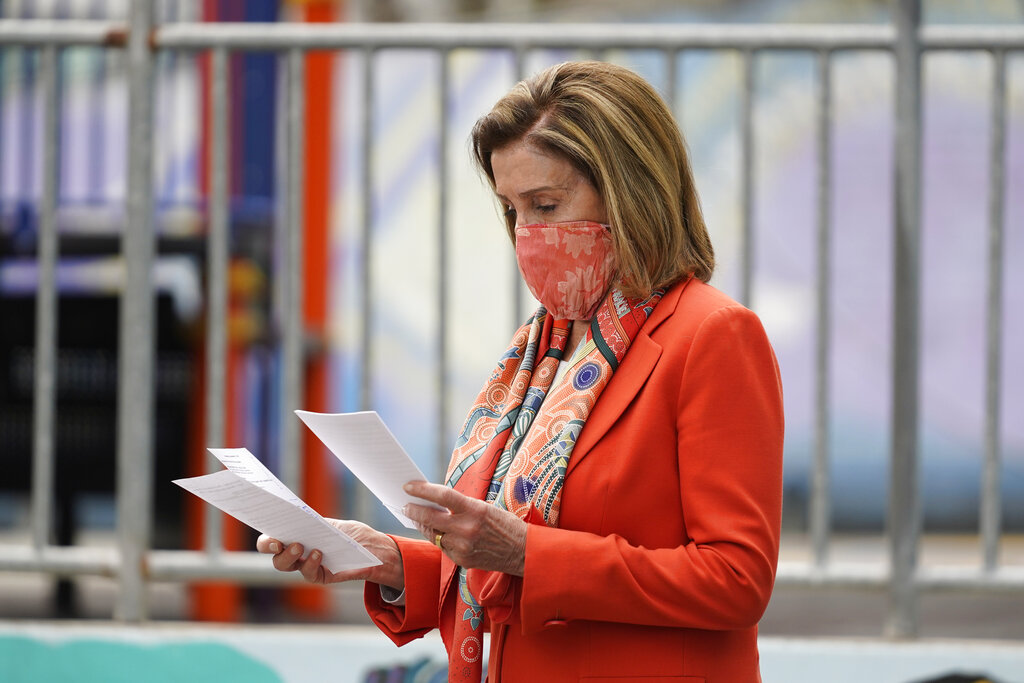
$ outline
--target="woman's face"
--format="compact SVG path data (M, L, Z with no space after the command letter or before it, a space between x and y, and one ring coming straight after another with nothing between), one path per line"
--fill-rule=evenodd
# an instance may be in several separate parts
M574 221L589 221L608 224L604 203L591 183L564 158L546 153L525 142L516 142L492 152L491 162L496 192L508 216L514 217L516 226Z

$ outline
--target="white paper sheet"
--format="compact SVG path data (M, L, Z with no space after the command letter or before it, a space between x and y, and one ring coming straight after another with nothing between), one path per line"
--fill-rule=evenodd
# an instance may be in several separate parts
M229 449L209 448L209 452L215 456L226 468L250 483L276 495L283 500L299 505L306 504L286 486L261 462L254 455L244 448Z
M405 504L412 503L438 508L435 504L406 494L401 486L411 481L426 481L426 477L405 451L375 411L328 414L297 410L296 414L335 455L385 506L406 528L415 529L415 524L401 512Z
M197 477L174 480L176 484L249 526L286 544L297 542L302 544L307 552L318 548L323 554L323 566L333 572L381 565L380 560L350 537L332 525L300 499L257 460L248 450L244 449L209 449L229 469Z

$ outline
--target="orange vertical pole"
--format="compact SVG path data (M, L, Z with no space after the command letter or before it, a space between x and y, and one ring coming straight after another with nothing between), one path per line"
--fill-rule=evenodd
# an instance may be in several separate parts
M331 123L333 66L334 54L327 52L309 52L306 57L304 208L305 224L304 245L304 320L307 331L320 341L306 363L304 408L313 411L328 410L328 367L326 353L329 271L329 227L331 172ZM329 461L332 456L323 445L308 429L303 434L304 457L303 482L304 499L325 517L337 516L337 492ZM330 612L329 594L320 587L302 586L288 590L287 599L292 608L311 616L326 617ZM312 23L328 23L336 19L334 2L318 1L306 3L301 11L304 21Z

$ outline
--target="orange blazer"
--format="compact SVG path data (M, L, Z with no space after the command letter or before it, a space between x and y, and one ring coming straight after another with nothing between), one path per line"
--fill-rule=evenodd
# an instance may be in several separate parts
M492 682L631 681L734 683L760 681L756 626L770 598L777 564L782 497L783 405L778 364L758 317L716 289L693 279L672 286L654 311L595 406L573 451L563 487L559 528L529 525L524 578L513 580L512 594L489 595L488 571L469 571L470 586L487 608L490 643L487 679ZM450 590L451 564L430 542L398 538L406 577L405 607L384 604L377 584L366 584L365 599L368 614L398 646L439 626L447 648L451 646L449 619L458 596Z

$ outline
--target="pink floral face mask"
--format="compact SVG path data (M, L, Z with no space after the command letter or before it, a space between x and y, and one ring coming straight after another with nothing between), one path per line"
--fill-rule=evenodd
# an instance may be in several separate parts
M604 295L608 291L617 267L617 263L608 226L588 221L575 221L560 223L527 225L516 228L516 255L520 271L531 292L555 319L585 320L591 318Z

